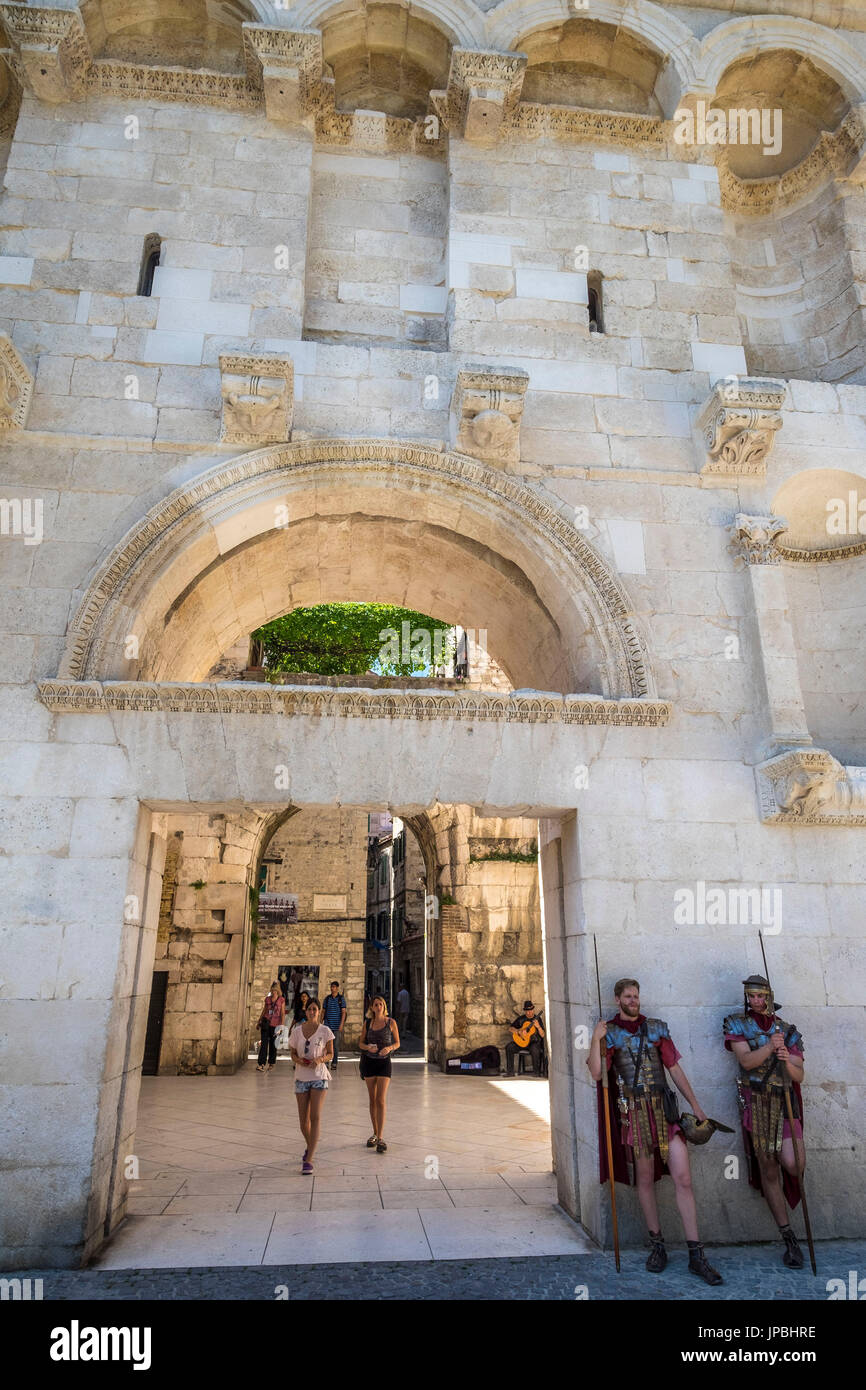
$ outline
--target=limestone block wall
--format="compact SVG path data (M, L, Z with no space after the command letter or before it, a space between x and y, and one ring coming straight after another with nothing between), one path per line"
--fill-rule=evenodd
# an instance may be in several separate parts
M173 881L172 903L164 903L165 927L157 943L154 970L167 970L169 977L158 1070L160 1074L217 1074L234 1071L246 1056L246 1005L249 975L249 900L250 866L261 819L254 813L220 814L167 815L168 843L178 846L168 861Z
M434 918L434 988L429 990L430 1037L436 1040L435 1062L489 1043L502 1047L507 1040L506 1025L521 1011L524 999L531 996L540 1007L544 995L537 864L487 858L492 853L526 853L537 841L536 824L518 819L480 818L469 806L439 808L431 818L436 830L440 906L438 923ZM454 899L452 905L440 902L444 895Z
M860 382L864 380L866 326L862 307L866 274L866 197L862 189L845 188L832 182L805 202L774 217L731 218L729 237L737 302L750 371L756 374Z
M263 998L282 965L318 965L320 998L325 998L331 978L339 979L347 1005L346 1044L355 1044L363 1015L364 983L363 963L366 917L367 812L347 807L323 807L299 811L278 828L264 849L263 858L268 870L268 891L298 895L298 922L290 925L269 924L259 917L248 1003L248 1035L251 1046L259 1045L257 1024ZM345 906L323 905L318 899L334 895L345 900Z
M447 213L446 167L441 157L359 154L321 149L314 153L311 218L306 281L305 337L317 341L407 344L441 348L445 346L445 275L444 260ZM357 403L357 388L350 378L343 378L342 392L307 396L308 405L319 403L321 413L331 402ZM407 393L395 393L383 386L379 405L408 404Z
M7 167L2 254L32 260L25 280L0 290L0 322L26 359L40 362L29 428L57 433L188 441L218 437L220 405L218 355L254 339L263 352L301 335L312 144L305 129L280 130L259 116L167 104L135 103L132 126L130 103L100 99L69 106L51 106L24 99ZM163 239L162 258L149 299L136 295L145 237L152 233Z

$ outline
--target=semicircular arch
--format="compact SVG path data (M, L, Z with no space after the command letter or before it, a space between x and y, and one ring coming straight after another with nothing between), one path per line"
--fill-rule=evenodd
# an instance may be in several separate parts
M437 611L455 565L460 569L463 599L472 609L472 583L483 582L490 604L499 603L503 666L521 687L598 693L610 698L655 695L654 682L628 593L609 564L564 514L523 482L463 455L422 444L383 440L314 440L263 449L218 465L163 499L119 542L98 569L71 624L59 676L68 679L141 679L146 668L164 679L202 679L211 662L238 636L306 601L302 589L288 593L279 566L256 567L256 553L293 526L321 527L322 544L310 553L324 580L312 593L316 603L348 591L342 570L346 529L357 517L364 557L363 576L376 575L377 537L386 536L387 567L403 566L420 579L402 589L417 610L452 621L452 614ZM193 677L155 662L153 655L180 604L210 583L212 648L199 654ZM437 532L448 547L447 563L430 572L413 558L414 539L405 528L425 528L425 538ZM378 601L380 592L356 592L355 601ZM218 618L230 598L234 606L232 618Z
M700 50L700 70L702 85L714 93L726 70L738 61L779 50L793 51L807 57L836 82L850 103L862 102L866 80L863 59L849 42L834 31L808 20L778 15L760 15L731 20L710 31L702 42Z

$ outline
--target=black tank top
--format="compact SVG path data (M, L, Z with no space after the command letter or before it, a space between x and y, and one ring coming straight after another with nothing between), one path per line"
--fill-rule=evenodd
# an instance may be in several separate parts
M382 1027L374 1030L372 1025L372 1021L368 1020L367 1027L366 1040L368 1044L375 1043L381 1051L382 1047L392 1046L394 1041L391 1031L390 1023L391 1019L387 1017Z

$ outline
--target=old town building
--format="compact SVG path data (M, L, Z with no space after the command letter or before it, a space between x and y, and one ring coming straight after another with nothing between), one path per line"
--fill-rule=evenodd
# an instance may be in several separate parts
M427 887L427 1029L432 1063L491 1040L526 989L547 1005L555 1171L561 1208L599 1237L608 1220L597 1179L596 1107L582 1040L597 1018L594 937L607 1009L616 977L637 975L648 1012L666 1017L708 1113L735 1122L732 1069L719 1032L765 942L774 986L806 1038L812 1225L823 1236L863 1234L864 1077L853 1035L862 1035L866 776L866 13L848 0L673 0L412 0L408 3L64 0L55 6L0 2L3 195L0 241L0 738L1 1258L7 1267L79 1264L103 1246L124 1216L146 1038L151 1070L232 1073L247 1060L252 1006L278 966L312 965L347 982L352 1011L362 1006L368 815L398 816L416 839ZM395 603L485 635L496 682L285 683L238 679L250 633L293 608L342 601ZM720 1147L694 1166L707 1239L764 1239L772 1222L719 1181ZM297 896L298 923L264 923L254 908L281 835L296 847L267 891ZM624 1239L642 1230L632 1192L620 1211ZM724 914L679 910L713 889ZM147 1024L155 988L163 989L161 1038Z

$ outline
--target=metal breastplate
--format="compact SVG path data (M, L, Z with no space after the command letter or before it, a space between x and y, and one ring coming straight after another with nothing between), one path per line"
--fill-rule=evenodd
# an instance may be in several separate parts
M644 1045L637 1088L635 1084L635 1071L640 1044L640 1034L631 1035L619 1028L614 1035L613 1067L627 1094L639 1095L659 1091L665 1088L664 1070L658 1048L649 1034Z
M784 1086L784 1078L781 1066L775 1062L775 1057L772 1053L756 1068L747 1071L738 1060L738 1081L753 1090L758 1091L766 1088L782 1090ZM756 1020L747 1013L728 1017L725 1021L725 1033L742 1038L748 1042L750 1051L755 1051L766 1045L771 1035L761 1029ZM798 1031L782 1019L777 1017L777 1022L781 1031L788 1039L790 1046L801 1047L802 1038Z

